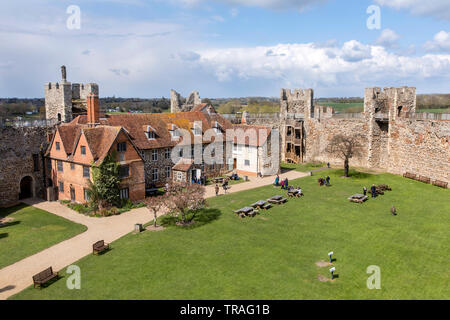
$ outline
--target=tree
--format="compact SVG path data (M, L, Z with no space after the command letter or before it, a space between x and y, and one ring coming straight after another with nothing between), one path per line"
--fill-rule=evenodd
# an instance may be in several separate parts
M121 201L120 196L120 184L119 169L120 165L115 161L111 155L107 155L103 161L98 166L93 164L92 167L92 178L93 182L90 185L88 192L90 200L94 207L98 207L100 210L104 207L114 205L119 206Z
M190 211L195 211L203 208L206 204L204 197L205 193L205 189L202 185L194 184L189 185L187 184L172 184L169 188L167 202L169 208L177 215L181 215L183 224L189 223L186 218L186 214Z
M344 160L345 177L349 177L349 160L356 156L360 156L362 147L361 143L359 142L360 138L359 136L346 136L341 134L339 135L335 135L331 140L325 150L330 154L340 158Z
M146 198L144 202L145 202L146 205L148 210L152 212L154 216L154 226L156 229L157 225L157 213L166 206L166 200L167 198L163 196L155 196L157 197L152 197Z

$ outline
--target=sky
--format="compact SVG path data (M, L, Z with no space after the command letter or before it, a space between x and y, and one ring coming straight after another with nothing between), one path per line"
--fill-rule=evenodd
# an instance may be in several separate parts
M169 97L171 88L186 96L193 90L199 91L202 98L257 96L279 97L281 88L313 88L317 97L339 97L362 96L365 87L386 87L415 86L419 93L450 93L450 0L183 0L0 0L0 97L44 97L44 83L61 81L60 66L66 65L68 81L79 83L96 82L100 87L100 96L152 98Z

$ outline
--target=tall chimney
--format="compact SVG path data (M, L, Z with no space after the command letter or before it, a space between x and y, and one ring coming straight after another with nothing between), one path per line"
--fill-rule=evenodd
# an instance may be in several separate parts
M62 82L66 82L67 79L66 74L66 66L62 65L64 66L61 66L62 80Z
M88 94L86 99L87 105L87 123L89 127L94 127L99 124L99 112L100 114L99 98L98 96L91 92L92 93Z

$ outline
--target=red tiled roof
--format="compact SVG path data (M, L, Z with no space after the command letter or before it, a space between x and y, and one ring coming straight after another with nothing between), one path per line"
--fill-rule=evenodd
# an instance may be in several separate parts
M98 127L86 128L83 129L84 137L85 135L89 148L93 155L95 161L99 163L105 158L108 153L121 130L121 127L103 126L96 126Z
M108 115L100 120L100 125L121 126L128 132L134 143L139 149L152 149L157 148L172 147L178 144L181 140L172 138L169 130L172 124L177 128L183 129L190 132L192 142L194 137L192 131L194 122L202 122L202 132L212 128L212 122L217 121L224 130L234 127L230 122L219 115L215 114L208 114L200 112L184 112L182 113L134 114L126 114ZM143 128L149 124L156 132L157 138L149 140ZM71 123L87 124L87 116L81 115L74 119ZM206 143L212 142L209 140L202 141Z
M60 135L64 148L64 149L69 156L72 152L74 145L75 141L79 135L81 130L81 127L76 125L68 124L63 124L59 126L58 127L58 131Z
M175 165L172 169L172 170L186 172L193 166L194 162L194 160L192 159L180 159Z

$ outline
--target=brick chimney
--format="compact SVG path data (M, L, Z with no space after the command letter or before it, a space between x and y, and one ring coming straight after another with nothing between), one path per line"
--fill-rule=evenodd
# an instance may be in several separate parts
M87 105L87 123L90 127L94 127L99 124L99 112L100 114L99 98L98 96L91 92L92 93L88 94L86 99Z

